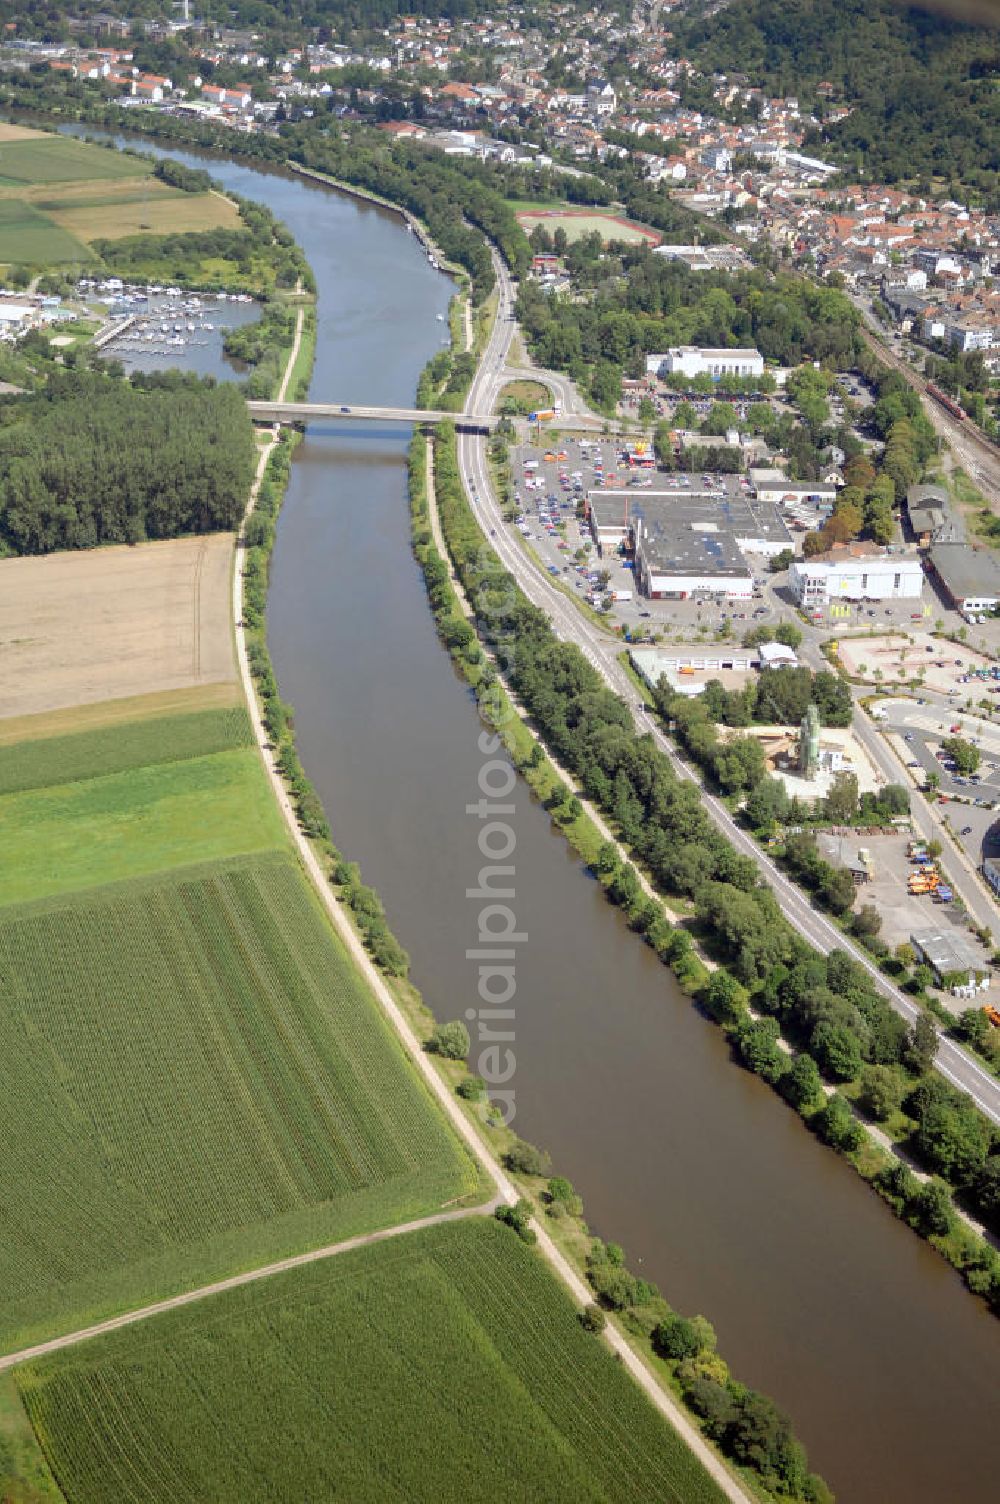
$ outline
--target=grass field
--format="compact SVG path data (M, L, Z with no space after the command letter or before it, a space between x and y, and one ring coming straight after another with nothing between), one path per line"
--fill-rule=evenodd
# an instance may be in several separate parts
M60 227L30 204L20 199L1 199L0 204L0 262L12 264L35 263L49 265L92 260L91 252L68 229Z
M0 1196L4 1230L0 1245L0 1351L300 1250L425 1213L475 1188L475 1167L456 1144L291 857L213 864L167 878L131 883L0 915L0 1056L4 1061L4 1090L0 1099Z
M13 1374L0 1375L0 1498L7 1504L63 1504L64 1496L57 1486L38 1444L17 1390Z
M217 682L180 689L105 700L28 715L0 718L0 750L23 740L36 741L126 724L135 721L196 714L209 709L231 709L243 705L242 688L234 682Z
M615 241L660 243L662 237L658 232L620 215L599 210L537 209L518 211L516 218L528 235L537 225L541 225L552 235L559 228L564 230L568 240L572 241L597 231L606 242Z
M85 204L77 202L48 210L53 221L66 232L84 242L100 239L114 239L137 234L144 231L154 234L171 234L240 227L238 211L233 203L215 193L192 194L164 189L162 193L153 191L163 185L150 181L148 193L134 193Z
M150 174L151 165L148 160L92 144L54 135L44 134L28 138L0 140L0 182L30 184L139 177Z
M369 1504L481 1504L530 1499L536 1504L716 1504L723 1496L599 1341L581 1329L569 1298L538 1257L493 1220L475 1220L422 1232L325 1262L102 1339L17 1372L23 1400L69 1504L117 1504L124 1499L153 1504L212 1499L213 1504L246 1504L246 1500L344 1500Z
M122 772L4 795L0 800L0 905L25 902L217 858L283 847L288 835L255 750L247 747L173 762L128 768Z
M0 262L50 265L93 260L88 243L97 239L115 239L142 233L161 234L239 227L237 207L218 193L187 194L152 176L152 162L86 143L41 133L0 134Z
M26 740L0 747L0 795L99 777L155 764L165 764L253 745L253 734L248 713L242 705L222 709L207 709L186 714L134 721L75 734Z

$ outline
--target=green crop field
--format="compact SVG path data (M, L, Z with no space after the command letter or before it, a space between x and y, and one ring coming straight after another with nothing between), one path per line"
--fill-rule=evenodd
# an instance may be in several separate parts
M83 262L93 259L92 254L74 235L56 225L49 217L21 199L0 199L0 263L16 264L35 263L48 265L71 262Z
M55 135L46 135L17 140L3 140L0 144L0 178L8 183L35 184L83 180L116 179L149 175L152 170L151 161L96 145Z
M230 855L261 851L286 845L287 833L255 749L245 748L163 764L135 767L98 777L0 796L0 905L23 902Z
M483 1504L528 1499L549 1504L719 1504L722 1494L605 1348L580 1327L570 1300L538 1256L493 1220L469 1219L331 1259L87 1344L16 1372L18 1385L39 1439L69 1504L162 1504L199 1499L228 1504L257 1500L349 1500L353 1504Z
M1 1099L0 1351L275 1258L425 1213L475 1188L476 1171L456 1143L339 942L300 870L289 856L217 864L157 881L137 881L0 915L0 1054L5 1066Z
M0 795L92 778L154 764L163 764L253 745L252 727L245 707L235 706L125 723L96 730L0 745Z

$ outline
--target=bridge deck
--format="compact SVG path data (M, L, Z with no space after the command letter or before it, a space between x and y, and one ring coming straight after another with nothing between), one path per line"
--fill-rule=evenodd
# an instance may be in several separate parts
M461 426L494 427L498 420L497 415L461 413L398 407L382 407L328 403L248 401L247 406L251 417L265 421L281 421L290 422L326 419L416 423L425 422L433 423L450 420Z

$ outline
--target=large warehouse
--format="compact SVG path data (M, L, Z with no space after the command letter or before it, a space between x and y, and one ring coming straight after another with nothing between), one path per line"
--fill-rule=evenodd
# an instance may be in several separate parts
M745 599L752 595L753 573L744 554L772 556L791 546L791 536L776 508L745 497L736 486L724 492L604 490L589 493L588 511L592 535L602 552L622 546L634 554L637 589L652 598L682 599L701 594L716 594Z
M1000 567L994 555L983 549L975 549L965 543L951 542L932 545L928 555L930 567L951 604L966 615L993 610L1000 602Z
M873 544L854 544L839 547L810 559L794 561L789 568L788 583L794 599L805 609L822 605L831 600L876 601L920 598L923 586L923 572L919 559L896 550L883 549Z

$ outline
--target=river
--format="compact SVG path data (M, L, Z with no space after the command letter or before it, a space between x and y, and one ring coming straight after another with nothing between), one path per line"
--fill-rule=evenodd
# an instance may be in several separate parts
M520 949L516 977L516 1127L524 1137L546 1147L583 1196L591 1228L624 1244L632 1268L657 1282L676 1308L709 1316L734 1374L776 1397L841 1500L860 1504L970 1504L995 1498L1000 1450L991 1418L1000 1389L1000 1329L936 1254L892 1217L843 1162L817 1143L767 1087L732 1064L718 1030L703 1020L611 907L522 785L513 799L515 910L528 939ZM459 1017L476 1002L476 904L464 895L477 884L479 820L465 810L480 797L480 725L474 703L438 641L409 545L404 436L399 430L312 425L297 454L273 559L268 632L282 697L293 704L302 760L325 804L337 842L382 894L393 929L412 955L412 976L440 1019ZM211 159L211 170L228 188L264 202L289 226L315 270L319 291L319 341L312 397L340 403L409 403L421 365L440 343L450 289L395 216L287 175ZM199 166L205 158L175 151L169 154Z

